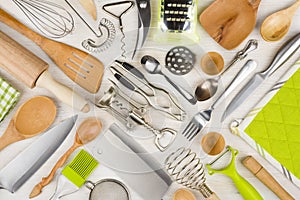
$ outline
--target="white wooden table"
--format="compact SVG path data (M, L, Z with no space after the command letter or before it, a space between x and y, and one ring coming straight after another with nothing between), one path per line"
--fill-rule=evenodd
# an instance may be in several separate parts
M300 189L291 183L279 172L267 162L260 157L257 152L248 145L240 138L231 134L228 128L229 123L234 119L244 116L259 100L262 96L272 85L297 59L300 52L298 51L295 55L258 89L259 92L253 95L231 115L226 120L221 126L213 123L208 126L203 132L214 131L221 132L225 138L227 144L237 148L240 152L237 159L237 168L241 175L245 177L259 192L266 199L277 199L277 197L246 169L241 164L240 159L248 155L253 155L278 181L287 191L297 199L300 199ZM257 20L257 24L254 31L250 35L238 48L232 51L226 51L210 38L206 32L200 27L198 35L202 38L199 45L206 51L216 51L222 54L226 64L234 57L235 53L243 47L249 38L257 39L259 42L259 49L248 56L248 59L252 58L257 61L259 65L256 71L260 71L266 68L271 61L274 55L282 43L295 34L299 32L299 27L300 13L296 14L288 34L282 41L273 43L268 43L263 40L259 33L259 29L262 22L268 15L295 2L291 0L282 1L276 0L262 0L258 11ZM55 123L56 124L61 120L71 116L76 112L71 108L57 101L53 95L44 89L39 88L29 89L1 69L0 75L17 88L22 94L21 98L15 109L12 111L0 125L0 133L2 134L6 128L9 121L13 116L16 110L20 105L31 97L38 95L45 95L54 99L58 110L58 114ZM14 195L5 190L0 190L0 199L11 200L20 200L27 199L32 188L42 177L47 175L54 164L59 158L73 142L75 132L74 129L67 139L55 153ZM82 89L78 87L63 74L41 50L30 41L4 25L0 23L0 30L8 34L16 40L28 48L50 64L50 71L56 79L74 89L87 98L93 100L94 96L86 92ZM216 175L212 176L207 176L207 183L218 195L222 199L243 199L230 179L221 175ZM8 147L0 152L0 168L2 168L20 152L37 138L34 138L19 142ZM75 32L71 35L59 40L81 48L81 35L83 30L79 30L78 26L84 26L77 17L74 17L76 21ZM107 112L92 109L91 113L81 114L78 122L82 121L85 117L97 115L103 122L103 133L108 128L112 120ZM96 171L91 175L90 179L96 181L106 177L113 177L118 178L112 170L100 164ZM12 11L14 16L18 16L21 21L32 27L32 25L28 22L11 1L0 3L0 7ZM96 55L107 65L115 59L115 54L118 54L118 49L119 45L113 49L109 49L102 54ZM128 18L124 21L126 31L135 33L134 28L136 24L136 10L128 14ZM223 79L224 86L227 85L245 61L243 61L232 68ZM89 191L85 188L81 188L80 191L62 199L88 199ZM35 199L49 199L55 188L55 180L48 187L44 188L43 193ZM199 0L199 14L213 1L209 0ZM192 147L195 152L201 152L201 148L199 144L201 136L195 139ZM198 110L206 108L213 102L217 95L215 97L206 102L198 103ZM171 199L172 193L181 186L173 184L165 198L166 199ZM152 1L153 18L155 21L157 9L157 1ZM104 91L107 84L103 83L101 90L96 96L99 97ZM132 199L137 200L142 199L132 191ZM196 87L197 80L192 80L195 82L188 82L193 89ZM227 99L228 103L242 86L238 86L240 87ZM56 0L63 6L67 6L63 0ZM136 60L138 61L142 53L138 53ZM99 7L98 12L102 17L103 11L99 11L101 7ZM195 192L196 197L201 199L200 195ZM67 160L70 161L75 155L75 153ZM102 5L103 1L98 0L97 3ZM152 43L148 41L146 45ZM116 24L116 20L112 19ZM251 79L250 75L247 79ZM85 149L90 150L86 146Z

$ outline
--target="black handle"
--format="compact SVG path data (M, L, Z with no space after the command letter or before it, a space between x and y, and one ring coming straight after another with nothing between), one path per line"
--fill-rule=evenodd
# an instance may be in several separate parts
M130 64L126 62L122 62L117 60L115 62L117 63L128 71L132 73L134 75L141 79L145 80L145 76L136 68Z
M115 76L114 77L122 84L130 90L133 91L135 90L135 87L126 79L119 74L117 73L113 75Z

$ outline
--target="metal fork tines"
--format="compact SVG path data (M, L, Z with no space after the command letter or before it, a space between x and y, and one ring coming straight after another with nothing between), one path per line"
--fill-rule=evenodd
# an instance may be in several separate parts
M192 119L186 127L183 132L182 135L188 139L188 141L192 141L195 136L201 131L203 127L205 127L208 122L209 122L212 110L205 110L205 111L197 113Z

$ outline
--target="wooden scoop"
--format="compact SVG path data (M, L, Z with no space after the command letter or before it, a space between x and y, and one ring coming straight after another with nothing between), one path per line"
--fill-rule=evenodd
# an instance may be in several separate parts
M40 35L28 28L6 12L0 8L0 21L6 24L20 33L24 35L30 39L43 49L59 68L72 80L85 89L92 93L96 93L100 86L104 69L103 63L94 57L85 52L73 47L66 44L51 40Z
M213 3L200 15L199 20L202 26L213 39L226 49L230 50L236 47L251 33L255 26L256 22L256 17L259 4L261 0L218 0Z
M32 191L29 197L32 198L38 196L41 192L43 187L49 184L52 180L57 169L63 166L65 162L74 150L83 145L88 143L96 138L100 133L102 126L101 122L96 118L89 118L82 122L76 133L75 140L72 146L65 153L59 160L56 164L52 169L50 173L47 177L42 178L42 181L35 186Z
M196 198L192 192L186 189L179 189L174 193L173 198L173 200L196 200Z
M272 14L273 15L268 16L263 22L260 31L262 36L264 40L269 41L278 41L284 37L288 31L290 27L292 19L296 11L299 7L300 5L300 1L298 0L291 6L290 7Z
M4 68L8 72L16 78L21 81L25 84L30 88L34 88L35 86L39 86L47 89L56 95L58 99L76 109L87 113L90 109L87 101L78 94L74 92L69 88L55 81L47 70L49 65L31 52L27 49L19 44L7 35L0 31L0 67Z
M32 98L26 102L19 108L17 112L13 118L10 122L5 132L0 138L0 150L13 143L22 140L32 137L42 132L48 128L53 122L55 118L56 114L56 107L53 101L47 97L43 96L39 96Z

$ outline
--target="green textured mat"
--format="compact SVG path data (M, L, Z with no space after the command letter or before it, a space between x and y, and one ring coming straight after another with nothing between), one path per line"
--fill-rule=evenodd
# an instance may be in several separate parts
M261 111L257 115L251 123L244 131L278 161L297 177L300 178L300 68L284 85Z

